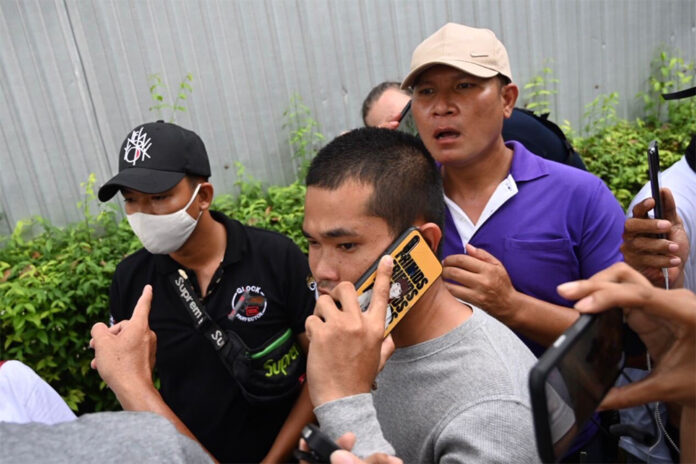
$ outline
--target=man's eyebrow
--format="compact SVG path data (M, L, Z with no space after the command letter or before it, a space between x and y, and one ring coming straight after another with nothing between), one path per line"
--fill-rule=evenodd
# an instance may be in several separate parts
M336 228L325 231L321 232L319 235L326 238L356 237L360 234L352 230L344 228ZM302 229L302 233L307 239L313 237L304 229Z
M420 78L413 84L413 88L414 88L420 85L432 85L433 78L432 77L428 78ZM456 74L455 79L476 78L478 77L464 71L459 70ZM482 78L477 78L480 79Z

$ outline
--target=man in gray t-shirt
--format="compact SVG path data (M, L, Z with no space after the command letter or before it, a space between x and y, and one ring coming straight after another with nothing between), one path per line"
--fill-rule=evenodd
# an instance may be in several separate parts
M416 226L433 252L440 243L444 209L441 180L437 168L420 141L409 135L394 131L366 128L343 134L320 151L308 170L303 231L309 242L309 262L320 295L314 313L305 323L310 342L307 373L309 390L321 428L334 439L350 430L358 435L354 452L363 457L379 451L394 454L409 462L538 462L528 388L528 373L536 358L508 328L484 312L454 298L439 276L391 332L396 350L377 378L383 335L392 259L381 259L369 308L361 312L353 285L398 235L410 226ZM376 377L376 391L370 391Z
M213 462L203 449L194 441L177 432L171 422L153 413L139 412L108 412L84 415L75 420L52 425L37 423L28 423L24 424L0 422L0 460L4 462L47 462L62 463L85 462L100 462L197 463Z

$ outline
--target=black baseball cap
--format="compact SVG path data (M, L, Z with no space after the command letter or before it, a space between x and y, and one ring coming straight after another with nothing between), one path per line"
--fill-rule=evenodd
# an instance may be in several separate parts
M129 132L119 151L119 173L102 186L99 190L98 197L101 201L108 201L123 187L146 193L158 193L166 191L174 187L188 174L207 178L211 174L209 161L204 143L197 134L172 123L159 121L141 125Z

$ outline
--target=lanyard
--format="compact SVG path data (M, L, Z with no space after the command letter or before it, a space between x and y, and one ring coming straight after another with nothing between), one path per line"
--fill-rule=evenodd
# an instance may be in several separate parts
M200 332L210 341L216 351L223 349L228 344L228 338L225 333L210 317L205 310L203 305L198 298L185 271L179 269L177 273L170 274L170 280L189 315L190 315L194 323L194 327Z
M211 344L226 368L235 377L233 363L240 354L246 357L248 350L240 338L233 333L228 334L217 325L207 313L204 306L197 296L185 271L180 268L177 273L172 273L169 277L170 282L181 300L183 305L194 322L194 328L200 332ZM235 314L246 301L246 295L242 296L234 307Z

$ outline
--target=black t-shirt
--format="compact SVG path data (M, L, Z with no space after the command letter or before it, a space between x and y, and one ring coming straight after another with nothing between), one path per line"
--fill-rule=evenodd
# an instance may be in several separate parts
M157 337L156 369L161 381L161 393L165 401L201 442L218 460L226 462L258 462L266 455L297 396L265 406L250 405L241 395L238 387L207 340L193 326L193 322L167 277L182 267L167 255L154 255L142 249L123 260L116 269L110 292L111 314L116 322L130 317L144 285L152 284L153 298L149 322ZM209 315L223 329L233 329L250 348L258 347L291 328L295 334L303 333L305 318L313 312L315 298L308 282L310 273L306 257L292 241L278 233L245 226L219 213L211 212L213 218L226 226L227 246L223 261L210 283L208 293L202 300ZM250 290L256 304L246 308L230 320L228 316L238 298L246 290ZM194 271L186 270L199 296L200 292Z

